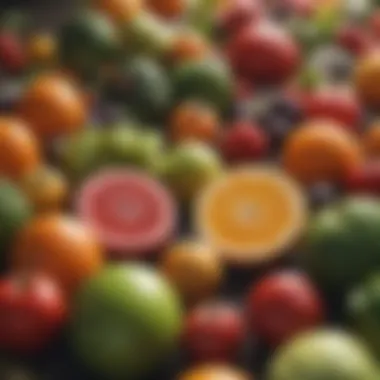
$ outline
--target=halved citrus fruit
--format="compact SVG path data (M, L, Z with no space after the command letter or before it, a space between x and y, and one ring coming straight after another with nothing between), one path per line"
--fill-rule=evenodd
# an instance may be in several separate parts
M164 187L153 179L146 175L137 171L122 169L109 169L98 173L87 181L79 192L77 208L81 218L95 233L100 241L113 253L120 257L141 255L155 251L168 241L175 231L176 223L176 209L173 199Z
M195 221L196 227L203 239L222 255L227 261L238 264L247 264L260 263L281 255L299 236L304 226L307 212L306 200L301 190L293 180L280 170L270 166L240 167L231 171L203 191L197 201L195 209Z

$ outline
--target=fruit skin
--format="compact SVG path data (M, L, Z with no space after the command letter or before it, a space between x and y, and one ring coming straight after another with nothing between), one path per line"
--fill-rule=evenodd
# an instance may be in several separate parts
M337 330L319 329L314 331L301 334L281 348L274 356L269 364L268 373L268 380L288 380L295 379L312 380L318 378L332 380L375 380L377 371L376 364L373 358L361 341L347 333Z
M63 325L67 315L67 306L65 297L61 290L56 283L46 276L38 274L13 274L0 280L0 316L1 320L0 329L0 347L4 350L14 352L31 354L41 350L49 343ZM22 323L22 329L20 329L20 323Z
M226 362L235 360L243 345L246 333L245 324L241 313L236 307L230 304L221 302L215 303L208 303L198 306L189 313L185 322L183 334L183 344L190 357L194 360L208 363L211 362Z
M169 248L164 254L161 260L160 266L160 270L173 285L186 303L191 305L212 296L216 291L221 283L223 275L223 271L222 264L216 253L206 246L201 243L193 241L182 241ZM195 277L198 280L194 281Z
M18 234L11 255L11 263L14 270L28 271L32 269L46 273L58 281L68 295L72 295L78 288L84 280L94 275L102 268L103 262L103 251L88 229L78 221L72 217L52 213L39 216L30 221Z
M272 24L266 23L260 23L256 25L250 25L240 30L230 41L227 49L230 62L235 72L242 77L259 84L276 84L281 83L289 79L296 71L298 67L300 59L300 53L297 45L290 35L284 30Z
M16 34L7 32L2 32L0 35L0 65L2 69L11 74L20 74L25 68L27 64L27 58L22 45L21 41Z
M94 8L101 12L103 12L115 22L119 24L120 23L129 22L141 11L142 5L142 0L93 0L93 4Z
M317 213L310 222L304 240L304 253L299 258L300 262L315 280L318 285L324 288L338 292L351 287L372 271L380 267L380 261L378 253L379 248L378 231L380 227L380 206L376 199L365 196L353 196L344 199L336 204L326 207Z
M57 74L51 74L47 73L35 78L26 90L19 106L19 113L30 125L34 132L41 138L47 139L71 133L79 130L83 127L87 117L87 106L83 95L77 85L67 77Z
M371 159L375 159L380 158L380 124L379 122L375 122L363 135L362 140L362 145L364 149L366 156Z
M350 25L346 25L339 29L336 37L337 43L350 53L356 56L362 56L370 51L371 45L373 45L370 36L363 28Z
M380 162L376 161L369 161L352 171L347 177L345 183L345 189L350 193L354 193L366 194L375 196L380 194Z
M36 34L31 36L27 44L27 55L29 64L38 65L50 65L56 62L57 58L57 42L53 35L47 34Z
M37 140L33 133L29 130L29 126L19 119L12 117L2 116L4 117L0 117L0 176L2 176L17 180L35 169L38 165L40 161L40 148Z
M246 373L236 368L224 365L218 364L210 364L206 365L201 365L193 368L181 374L176 380L253 380L253 378Z
M192 199L198 194L201 189L220 175L222 168L219 156L213 150L203 143L190 141L179 144L169 152L163 163L160 171L163 179L172 190L174 194L178 196L181 200L188 201Z
M149 10L158 15L165 18L177 18L184 14L188 8L189 0L147 0L147 6Z
M226 110L232 98L233 86L231 74L226 65L221 61L213 59L206 59L204 60L186 62L174 69L173 78L176 99L181 100L195 99L200 101L204 101L222 111Z
M122 378L137 378L153 369L155 365L175 348L182 324L182 311L175 293L166 281L151 268L140 264L122 264L118 265L109 265L102 271L85 282L75 300L71 330L71 339L74 350L86 365L99 373L109 377Z
M265 156L269 149L269 142L265 133L257 126L248 122L242 121L244 122L237 122L231 126L223 134L219 144L222 155L227 162L232 164L250 162L255 161Z
M266 343L272 347L282 344L301 332L314 328L322 323L324 319L324 306L321 298L318 292L307 276L299 272L293 271L281 271L265 276L251 287L248 297L248 309L250 317L252 331Z

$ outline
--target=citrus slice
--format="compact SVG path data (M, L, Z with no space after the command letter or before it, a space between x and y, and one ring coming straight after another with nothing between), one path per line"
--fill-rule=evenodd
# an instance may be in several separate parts
M304 226L306 217L306 200L296 183L289 177L281 171L270 166L242 167L231 171L203 191L197 201L195 211L195 221L196 227L202 238L228 261L236 263L246 264L263 262L278 256L293 242L298 238Z
M154 251L171 237L176 227L176 212L174 203L170 195L162 185L151 178L137 171L118 169L101 171L87 181L79 192L77 207L80 216L92 229L96 234L99 240L112 252L122 256L129 256L140 255Z

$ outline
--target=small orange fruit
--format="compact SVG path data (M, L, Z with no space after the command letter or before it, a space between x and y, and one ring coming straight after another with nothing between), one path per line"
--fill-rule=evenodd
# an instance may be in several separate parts
M219 117L216 111L211 107L203 103L195 101L188 101L181 104L175 109L171 118L170 126L171 128L171 137L176 142L188 140L195 140L205 142L214 142L216 139L219 131L220 123Z
M73 292L81 285L82 281L93 275L101 269L103 262L103 254L102 250L88 229L75 219L70 217L56 214L44 214L34 219L21 230L15 243L12 258L13 269L24 271L35 270L43 272L55 278L69 294Z
M55 61L57 54L57 46L56 41L52 35L48 34L37 34L32 36L28 42L28 46L27 46L29 61L33 64L41 64L51 63Z
M212 247L216 252L221 253L227 261L238 264L250 264L264 262L283 254L286 249L297 240L304 227L307 212L306 201L303 193L296 183L283 172L270 166L253 166L239 168L232 170L220 179L210 184L200 195L195 205L195 227L204 241Z
M106 14L114 21L118 23L121 22L126 22L130 21L138 14L142 7L142 0L94 0L94 4L95 8Z
M153 12L160 16L167 18L176 18L182 16L186 11L188 7L188 0L147 0L146 3L149 9Z
M311 122L303 126L290 135L285 144L283 152L283 162L286 169L289 173L302 182L309 185L322 181L328 181L339 182L345 179L348 173L362 162L362 154L359 143L355 136L348 131L332 122L320 120Z
M68 195L69 187L67 182L63 175L57 170L51 167L46 166L42 166L25 176L21 182L21 186L33 205L37 212L43 212L61 209L63 207Z
M371 158L380 158L380 123L378 122L377 122L367 130L364 134L362 140L363 148L366 155Z
M36 168L40 160L40 153L38 141L25 123L17 118L9 117L0 117L0 176L4 176L13 179L19 179Z
M253 380L253 378L246 373L238 369L224 365L213 365L210 364L206 365L202 365L193 368L185 372L179 376L177 380Z
M214 294L221 282L222 278L222 265L217 254L208 247L200 243L192 241L183 241L170 248L164 255L161 264L161 270L164 274L172 283L183 297L186 302L191 303L201 301Z
M20 113L24 119L28 121L36 134L44 138L48 138L69 133L77 130L83 127L87 116L87 107L82 93L73 81L63 75L47 74L38 77L34 80L26 91L20 105Z

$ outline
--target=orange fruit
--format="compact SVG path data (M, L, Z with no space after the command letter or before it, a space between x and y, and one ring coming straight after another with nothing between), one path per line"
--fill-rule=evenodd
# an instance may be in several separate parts
M45 166L41 166L24 177L21 182L21 186L33 205L37 212L43 212L61 209L67 199L69 188L68 184L64 176L54 168Z
M289 136L284 146L283 155L283 162L287 171L299 180L307 184L311 184L322 181L330 181L339 182L345 179L348 173L362 162L362 155L359 142L355 136L340 126L328 121L319 120L306 124Z
M196 140L204 142L214 142L218 135L220 124L219 116L213 108L203 103L195 101L187 101L187 102L180 104L174 111L172 115L170 124L171 130L171 136L174 141Z
M185 301L191 303L201 301L214 294L221 282L222 278L222 265L217 254L205 245L194 241L182 241L170 248L164 255L161 264L161 270L182 296Z
M219 180L211 184L200 194L195 206L195 227L204 241L210 245L217 252L221 253L227 261L238 264L260 263L274 258L280 255L298 238L304 227L306 216L306 203L304 195L296 183L283 172L270 166L253 166L233 169Z
M16 118L2 116L4 117L0 117L0 176L5 176L14 179L18 179L35 169L39 163L40 159L40 152L38 142L36 138L24 122Z
M238 369L224 365L213 365L209 364L207 365L201 365L187 371L179 376L177 380L253 380L253 378L246 373Z
M363 136L362 141L363 147L365 152L368 157L375 158L380 158L380 122L377 122L366 131Z
M32 64L50 63L54 62L56 58L57 54L57 46L56 41L52 35L48 34L38 34L34 35L29 39L27 48L29 60Z
M182 16L188 8L188 0L147 0L146 3L149 10L160 16L167 18L176 18Z
M24 119L28 121L36 134L44 138L48 138L73 132L83 127L87 116L87 107L83 95L73 81L62 75L48 74L44 74L35 79L27 89L21 101L20 108L20 113Z
M376 51L361 59L357 64L355 71L355 85L357 93L361 99L367 106L377 108L375 107L380 107L380 51Z
M67 216L56 214L45 214L35 218L21 230L15 243L12 256L12 265L15 270L24 270L29 271L34 270L43 272L55 278L63 287L69 293L74 292L81 284L84 280L98 272L101 268L103 263L103 254L102 250L88 229L75 219Z
M126 22L130 21L138 14L142 7L142 0L95 0L94 3L95 8L108 15L113 21L118 22Z

